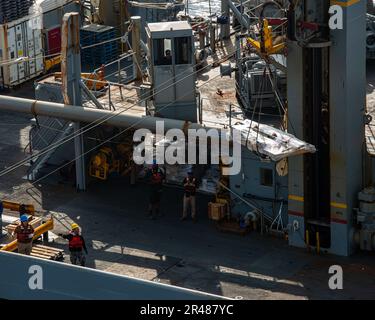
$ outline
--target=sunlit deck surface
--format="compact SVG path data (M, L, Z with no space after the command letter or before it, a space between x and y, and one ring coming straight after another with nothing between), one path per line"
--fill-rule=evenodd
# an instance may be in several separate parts
M196 71L197 77L197 86L201 96L202 106L202 124L206 126L221 128L226 127L230 124L230 116L233 123L244 118L244 114L238 104L235 93L235 82L234 77L221 77L219 65L224 62L233 61L233 55L235 51L234 42L234 36L219 45L214 55L210 56L201 70ZM141 97L140 82L133 82L120 86L112 84L95 92L97 99L105 109L125 114L142 116L146 116L146 106ZM51 75L41 79L37 82L44 84L51 84L61 86L61 80ZM91 101L87 101L83 106L95 108L95 105ZM117 75L111 78L111 80L116 79Z
M87 267L148 280L196 289L232 298L255 299L357 299L361 298L374 299L375 263L371 254L361 253L348 259L324 254L319 255L287 246L287 241L254 233L244 236L222 233L215 228L215 224L207 218L207 203L211 198L202 195L198 196L199 221L194 225L190 220L183 223L179 220L182 208L182 191L175 188L165 188L161 206L163 215L155 220L150 220L147 216L148 187L141 184L131 188L125 180L113 180L103 183L95 182L90 184L87 192L78 194L71 185L48 181L43 182L25 192L16 194L20 189L7 188L2 183L0 195L4 198L35 203L46 214L52 214L55 220L55 228L50 235L50 247L65 249L66 254L65 263L69 263L67 243L55 235L67 232L73 220L82 226L89 250ZM328 288L329 266L338 264L342 266L345 274L345 290L332 291ZM8 212L4 215L7 222L16 216ZM20 182L19 187L30 185Z
M202 113L203 125L207 126L220 128L227 127L230 123L230 113L233 123L244 118L243 112L238 105L235 94L235 86L234 79L229 77L221 78L219 68L213 68L209 67L201 72L197 73L197 85L201 94L202 108ZM146 116L146 108L141 96L140 84L134 82L127 85L118 86L114 84L98 93L97 99L104 109L111 110L115 113L120 112L123 114ZM39 82L60 85L62 83L51 76ZM83 106L95 108L95 105L90 101L86 101Z

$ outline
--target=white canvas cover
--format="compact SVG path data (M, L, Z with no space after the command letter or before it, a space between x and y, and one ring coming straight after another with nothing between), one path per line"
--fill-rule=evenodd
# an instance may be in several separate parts
M316 150L315 146L305 142L288 133L270 126L246 119L233 125L233 128L241 132L241 144L246 147L251 151L260 154L261 156L268 157L274 161L279 161L285 158L300 155L307 153L315 153Z

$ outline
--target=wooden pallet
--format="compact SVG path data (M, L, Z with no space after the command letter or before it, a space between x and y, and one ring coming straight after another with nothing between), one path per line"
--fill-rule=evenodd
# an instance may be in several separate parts
M61 261L65 260L64 259L64 251L60 249L49 247L42 245L38 244L34 244L32 249L31 256L40 258L48 260Z
M250 228L240 228L239 224L237 221L233 221L223 220L218 222L217 222L216 226L219 231L221 232L225 232L238 234L243 236L249 233L250 232Z

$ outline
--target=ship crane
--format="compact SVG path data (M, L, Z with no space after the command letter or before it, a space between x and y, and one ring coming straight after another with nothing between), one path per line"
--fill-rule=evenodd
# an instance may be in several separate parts
M274 20L264 18L261 22L261 26L262 26L260 31L261 37L259 41L254 39L250 37L247 38L247 43L255 48L257 52L261 57L266 58L273 54L278 54L284 51L285 47L286 47L284 42L278 44L273 37L272 32L272 28L271 23L275 24L277 23L280 25L287 20L278 20L280 19Z
M343 29L329 28L331 3L327 0L309 0L289 1L284 10L284 15L287 19L287 29L281 43L274 38L271 26L274 22L268 18L273 18L271 5L267 5L267 13L260 14L259 32L261 36L257 39L250 35L251 29L246 14L241 13L230 0L224 1L228 4L223 7L225 15L229 16L229 6L246 31L242 37L267 64L272 63L272 53L282 53L286 47L287 82L286 97L289 122L293 124L293 131L298 138L315 146L318 152L288 159L288 234L289 244L293 246L322 249L327 252L346 256L352 254L357 247L366 250L375 250L375 227L370 222L375 213L372 209L375 198L373 189L365 188L374 184L374 177L371 171L372 163L366 167L369 156L364 144L366 119L365 109L366 93L366 25L366 1L351 1L345 0L334 3L342 7L342 15ZM223 68L227 73L233 69ZM276 4L275 0L268 3Z
M19 215L26 214L35 215L35 209L33 205L27 204L23 204L15 202L7 201L3 200L5 201L0 201L0 216L3 210L3 209L7 209L11 211L19 212L21 214Z

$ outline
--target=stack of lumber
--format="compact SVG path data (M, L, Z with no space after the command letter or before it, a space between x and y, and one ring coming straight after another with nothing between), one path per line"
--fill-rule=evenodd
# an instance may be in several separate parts
M48 260L61 261L65 260L64 259L64 251L60 249L54 248L49 247L37 244L34 244L32 249L31 256Z

